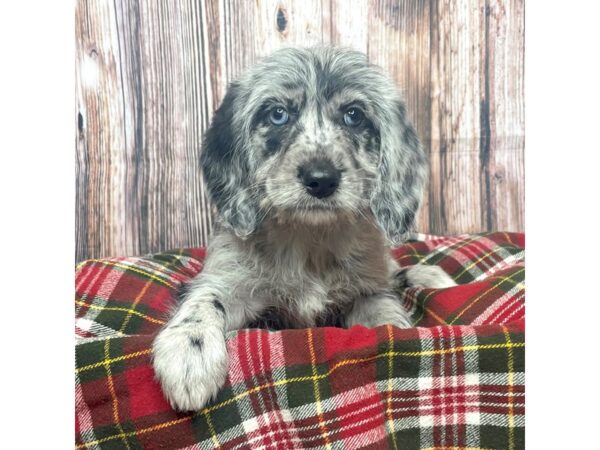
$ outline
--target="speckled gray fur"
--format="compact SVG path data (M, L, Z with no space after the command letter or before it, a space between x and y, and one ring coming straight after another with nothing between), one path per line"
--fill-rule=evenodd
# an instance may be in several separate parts
M202 171L219 219L212 236L203 272L189 284L182 302L153 344L153 365L166 397L177 410L199 410L215 396L225 380L227 371L225 332L247 326L267 311L273 311L286 327L310 327L333 322L345 326L361 324L370 328L388 323L402 328L412 325L395 292L397 280L427 287L449 287L455 283L438 267L416 266L408 269L400 279L395 276L400 269L389 253L390 244L400 243L415 219L427 174L427 162L416 134L407 118L405 105L393 83L361 53L342 49L320 47L306 49L284 48L267 57L229 86L228 92L205 135L202 152ZM309 195L299 177L299 168L315 159L326 159L342 174L335 194L322 199ZM349 127L344 121L344 113L354 106L365 115L359 126ZM289 112L289 121L280 127L269 121L269 112L278 107Z

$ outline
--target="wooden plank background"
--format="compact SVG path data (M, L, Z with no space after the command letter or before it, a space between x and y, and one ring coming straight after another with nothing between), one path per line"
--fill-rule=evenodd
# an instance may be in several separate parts
M405 93L409 112L430 158L432 175L416 228L422 232L449 234L491 230L524 231L524 0L298 0L294 1L258 0L78 0L76 6L76 132L76 259L148 253L177 247L205 245L211 226L211 211L198 169L201 137L224 94L226 84L254 61L281 46L325 43L351 47L366 52L370 60L388 70Z

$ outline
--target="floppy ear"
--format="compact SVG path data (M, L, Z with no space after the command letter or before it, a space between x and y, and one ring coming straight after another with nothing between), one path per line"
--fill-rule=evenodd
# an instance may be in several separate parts
M241 131L234 126L234 109L239 89L236 84L231 84L222 103L215 113L210 126L204 136L201 158L201 163L205 181L211 198L217 209L224 225L232 228L237 236L244 238L251 234L258 226L259 209L257 195L251 188L252 180L248 157L242 144Z
M404 104L398 101L393 109L393 113L388 115L380 126L380 155L378 171L374 190L371 197L371 208L379 224L385 232L389 240L396 244L402 241L403 234L409 230L413 223L421 201L423 190L428 174L428 167L426 158L414 129L408 121Z

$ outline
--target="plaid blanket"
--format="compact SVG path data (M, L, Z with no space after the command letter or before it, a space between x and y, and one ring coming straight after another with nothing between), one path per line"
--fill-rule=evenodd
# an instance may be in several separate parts
M410 288L400 294L418 326L407 330L386 326L370 329L358 325L350 329L323 328L274 331L247 329L228 334L230 364L227 384L213 403L197 413L175 413L166 402L154 377L150 359L151 341L165 321L177 288L203 269L204 249L187 249L137 257L123 257L84 261L76 269L76 448L99 449L235 449L268 448L382 449L465 448L515 449L524 447L524 235L500 232L454 237L419 236L393 251L402 266L418 263L441 265L460 286L442 290Z

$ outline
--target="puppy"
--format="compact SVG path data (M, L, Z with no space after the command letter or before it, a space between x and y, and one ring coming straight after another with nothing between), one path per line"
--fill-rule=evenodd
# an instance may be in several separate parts
M358 324L371 327L389 324L400 327L411 327L410 319L394 291L400 281L412 286L445 287L455 284L439 267L415 266L402 272L390 255L389 245L399 243L412 224L420 202L427 173L427 161L414 129L407 119L406 108L394 84L358 52L333 48L284 49L270 55L230 86L204 137L201 162L205 182L218 215L202 273L190 283L175 313L153 342L153 367L166 397L177 410L199 410L216 395L226 380L228 362L225 332L246 327L266 314L274 315L282 327L311 327L330 324L348 327Z

